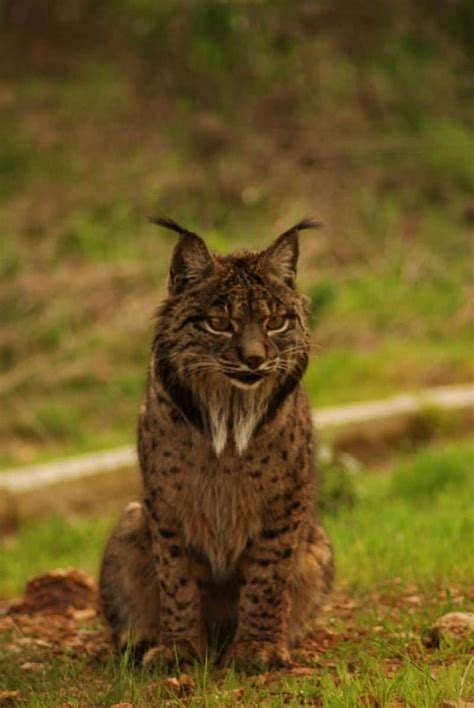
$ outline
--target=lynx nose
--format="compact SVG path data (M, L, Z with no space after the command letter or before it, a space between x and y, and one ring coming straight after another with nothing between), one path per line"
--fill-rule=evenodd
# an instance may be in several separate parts
M247 365L250 369L254 370L258 369L265 360L265 356L261 354L244 355L241 351L240 356L241 361Z
M255 323L249 323L243 328L237 350L239 358L249 369L254 370L258 369L266 359L266 347L258 327Z

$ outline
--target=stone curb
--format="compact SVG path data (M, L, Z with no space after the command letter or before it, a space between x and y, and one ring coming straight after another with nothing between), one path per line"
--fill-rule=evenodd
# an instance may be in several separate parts
M23 518L45 513L62 513L63 508L78 510L94 505L94 496L102 507L105 489L117 503L121 491L129 495L137 492L138 482L136 453L133 445L112 450L83 455L70 459L6 470L0 474L0 528L8 526L7 519L16 519L19 514ZM427 389L417 394L404 394L387 399L322 409L313 412L313 421L321 440L329 442L338 448L354 452L363 458L371 455L382 445L387 446L404 437L429 436L424 428L433 423L432 419L441 416L455 423L456 430L473 429L474 415L474 384Z

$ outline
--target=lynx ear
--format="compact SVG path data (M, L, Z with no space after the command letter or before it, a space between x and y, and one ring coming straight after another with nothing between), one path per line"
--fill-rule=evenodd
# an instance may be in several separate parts
M262 262L264 267L268 273L281 280L291 287L294 287L296 275L296 271L299 252L299 239L298 234L300 230L318 228L321 224L311 219L305 219L300 222L280 235L262 254Z
M151 222L180 233L180 238L174 249L171 264L169 282L169 289L171 294L179 294L188 287L194 285L211 273L214 268L214 260L202 238L196 234L185 229L171 219L163 218L152 218Z
M194 233L187 232L181 236L173 252L170 274L169 289L174 294L178 294L188 287L194 285L210 274L214 268L214 262L210 253L203 239Z

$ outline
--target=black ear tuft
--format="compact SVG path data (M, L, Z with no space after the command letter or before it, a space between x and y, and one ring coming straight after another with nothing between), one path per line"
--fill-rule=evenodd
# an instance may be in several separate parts
M178 224L178 223L171 219L166 217L153 217L148 220L152 223L174 231L179 234L182 235L189 232L188 230Z
M262 261L265 269L273 276L281 280L291 287L294 287L299 250L299 243L298 234L301 230L317 228L322 225L320 223L311 218L305 218L292 227L281 234L262 254Z
M214 260L202 238L196 234L182 227L173 220L165 217L152 217L150 221L180 234L180 238L174 249L171 264L169 282L169 290L171 294L175 295L196 284L210 274L214 268Z
M311 217L305 217L299 222L295 225L281 234L279 238L287 235L292 232L298 232L304 230L310 229L314 229L322 227L322 222L317 221Z

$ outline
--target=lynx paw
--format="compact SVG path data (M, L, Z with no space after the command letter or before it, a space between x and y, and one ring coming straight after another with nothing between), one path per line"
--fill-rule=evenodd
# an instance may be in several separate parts
M149 649L144 655L142 661L142 666L158 666L165 669L172 669L178 667L183 668L187 666L192 666L195 660L201 658L200 654L188 640L182 640L173 643L156 645Z
M288 648L284 642L257 641L255 640L236 640L230 647L224 658L226 664L233 663L237 669L248 671L267 669L277 669L286 667L291 664L291 657Z

